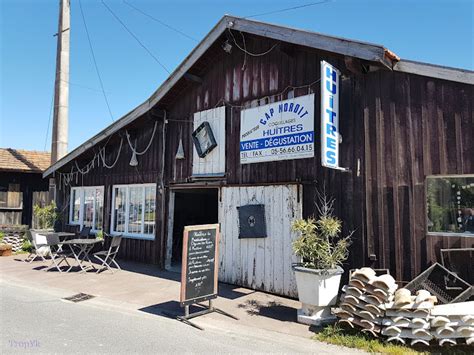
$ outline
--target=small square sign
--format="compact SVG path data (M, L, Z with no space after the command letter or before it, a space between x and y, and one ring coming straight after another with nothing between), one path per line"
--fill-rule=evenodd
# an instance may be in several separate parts
M209 122L205 121L195 130L192 134L193 141L199 157L203 158L217 146L217 142L216 141Z
M239 238L267 238L266 228L265 213L265 209L263 203L258 205L250 205L242 206L238 207L239 217Z

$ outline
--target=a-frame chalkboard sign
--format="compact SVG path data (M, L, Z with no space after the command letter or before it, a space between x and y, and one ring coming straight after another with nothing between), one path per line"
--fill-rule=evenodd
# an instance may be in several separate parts
M183 239L182 266L180 300L180 305L185 308L185 315L176 317L180 320L197 328L202 330L202 328L189 321L189 319L212 312L217 312L235 319L237 318L223 311L213 307L212 300L217 298L218 290L218 252L219 246L220 228L219 224L187 226L184 228ZM199 303L204 301L209 301L209 306L201 311L190 314L189 309L189 305Z

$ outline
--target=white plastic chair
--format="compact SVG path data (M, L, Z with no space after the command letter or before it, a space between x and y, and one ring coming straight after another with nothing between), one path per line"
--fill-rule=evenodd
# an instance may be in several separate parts
M41 254L43 253L38 252L39 248L47 246L47 242L46 239L42 240L38 240L37 235L38 237L38 232L35 230L31 229L26 232L26 236L28 240L31 244L32 245L32 249L25 261L30 263L34 261L39 257L42 261L46 261L45 257Z

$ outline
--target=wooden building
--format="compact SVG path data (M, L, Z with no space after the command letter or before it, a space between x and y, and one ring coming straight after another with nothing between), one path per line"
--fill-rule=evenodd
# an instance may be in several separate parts
M39 203L48 199L48 195L49 185L47 179L43 179L42 174L50 164L50 153L6 148L0 148L0 224L17 225L32 225L32 220L33 206L35 202Z
M336 199L336 215L342 219L345 233L354 230L348 269L365 265L389 269L398 280L409 280L431 263L438 260L441 247L473 247L474 239L463 223L474 193L474 157L473 72L403 60L382 46L350 40L225 15L149 99L47 169L44 177L55 176L61 204L67 209L70 225L85 225L126 236L120 253L123 258L171 268L179 261L183 225L221 222L220 280L283 295L296 296L296 288L291 265L292 261L291 243L295 236L290 227L292 219L313 215L315 189L324 189ZM321 130L321 69L322 60L339 70L339 118L337 142L340 169L322 167ZM259 205L266 225L262 238L243 237L241 221L247 205ZM444 186L451 183L462 191L462 205L454 206ZM296 116L286 122L274 120L285 110ZM308 128L305 136L297 136L299 144L291 145L296 136L293 131ZM260 144L270 144L276 150L251 150ZM245 140L258 133L263 135L261 139ZM293 119L297 124L301 118L305 124L288 126ZM253 216L247 223L257 223Z

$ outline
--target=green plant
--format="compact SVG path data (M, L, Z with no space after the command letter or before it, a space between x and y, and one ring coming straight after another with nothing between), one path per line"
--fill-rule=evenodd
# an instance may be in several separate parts
M104 238L104 234L102 230L98 230L100 231L96 232L96 238L99 240L103 240Z
M342 226L342 222L333 215L333 211L334 199L328 198L324 192L322 193L317 192L318 203L316 205L319 216L318 219L314 218L302 219L295 220L292 225L292 229L300 233L300 235L293 243L293 250L296 255L301 257L303 266L310 268L326 270L335 268L342 265L344 261L348 259L348 248L351 243L351 239L352 233L345 237L340 237Z
M3 243L4 238L5 234L4 232L0 232L0 244Z
M58 217L58 214L56 210L56 205L53 200L49 205L42 207L38 205L34 205L33 211L34 215L37 219L38 223L40 229L46 229L53 228L55 222Z
M31 252L33 247L31 243L28 239L24 239L22 243L21 250L25 252Z

